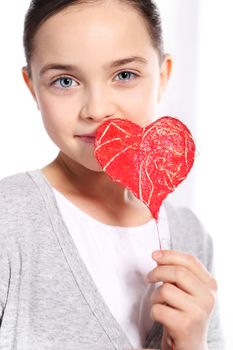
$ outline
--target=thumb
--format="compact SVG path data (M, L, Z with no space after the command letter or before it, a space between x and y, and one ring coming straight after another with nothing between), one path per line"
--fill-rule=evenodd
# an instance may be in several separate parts
M163 331L162 344L162 349L165 350L173 350L172 343L172 339L169 335L165 327L164 327Z

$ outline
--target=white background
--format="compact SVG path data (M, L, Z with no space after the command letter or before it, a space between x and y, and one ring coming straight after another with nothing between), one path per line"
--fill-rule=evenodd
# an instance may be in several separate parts
M164 28L165 46L166 50L171 53L175 61L173 75L167 92L160 107L160 115L174 115L184 121L192 131L196 142L198 153L193 170L186 181L168 198L176 204L188 206L197 214L214 240L216 273L219 286L219 299L221 308L223 325L227 341L227 350L233 349L233 339L231 327L233 323L232 308L233 285L232 280L232 255L233 232L231 199L233 194L232 186L233 178L232 160L233 142L233 111L232 104L233 52L232 43L233 23L232 19L233 5L231 0L158 0L157 2L161 10ZM0 126L0 178L17 172L40 167L51 161L58 151L47 136L43 128L40 115L21 78L21 68L25 63L22 45L22 35L24 14L29 4L27 0L1 2L0 15L0 35L1 49L0 54L1 80L0 89L1 103Z

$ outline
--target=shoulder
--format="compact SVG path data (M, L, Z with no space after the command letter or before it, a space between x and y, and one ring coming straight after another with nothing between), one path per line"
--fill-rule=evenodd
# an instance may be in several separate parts
M210 235L206 231L202 222L198 218L193 211L188 208L179 207L175 207L170 204L166 202L164 206L167 214L173 249L179 250L195 256L207 267L209 271L212 271L213 255L213 241Z
M22 196L26 195L28 190L30 189L31 190L35 187L27 172L23 172L25 173L20 173L6 177L0 180L0 201L6 201L10 200L15 199L18 197L22 198Z
M29 222L35 221L35 217L40 213L44 205L40 189L30 175L30 172L26 172L13 175L0 180L0 234L1 242L5 236L5 240L9 241L11 236L15 236L17 231L21 235L25 231Z
M31 203L34 199L38 197L39 190L35 184L32 180L28 172L20 173L6 177L0 180L0 215L8 211L13 212L22 208L23 210L24 205L28 205L29 201Z

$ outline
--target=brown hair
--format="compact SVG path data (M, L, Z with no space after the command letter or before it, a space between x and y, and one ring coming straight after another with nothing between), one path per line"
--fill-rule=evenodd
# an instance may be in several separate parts
M25 17L23 41L27 65L30 75L30 64L33 52L34 46L34 39L35 35L42 23L55 14L70 6L80 4L85 4L95 3L100 0L32 0L29 7ZM149 34L151 38L153 47L157 50L161 62L163 55L163 43L161 21L159 12L158 8L154 2L150 0L118 0L118 1L128 5L135 9L142 17L145 21Z

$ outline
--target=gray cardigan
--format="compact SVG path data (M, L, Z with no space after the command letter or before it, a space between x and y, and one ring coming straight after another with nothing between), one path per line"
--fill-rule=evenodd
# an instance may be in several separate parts
M97 289L85 265L79 256L78 252L58 209L51 187L40 170L36 170L8 177L0 181L0 350L128 350L133 348L127 337L109 310ZM195 216L188 209L175 209L166 203L166 208L170 227L173 249L190 253L198 257L211 272L213 253L211 237L206 234ZM223 350L224 346L219 321L218 311L216 306L209 325L208 342L210 350ZM144 344L144 348L160 348L162 328L160 324L154 323Z

